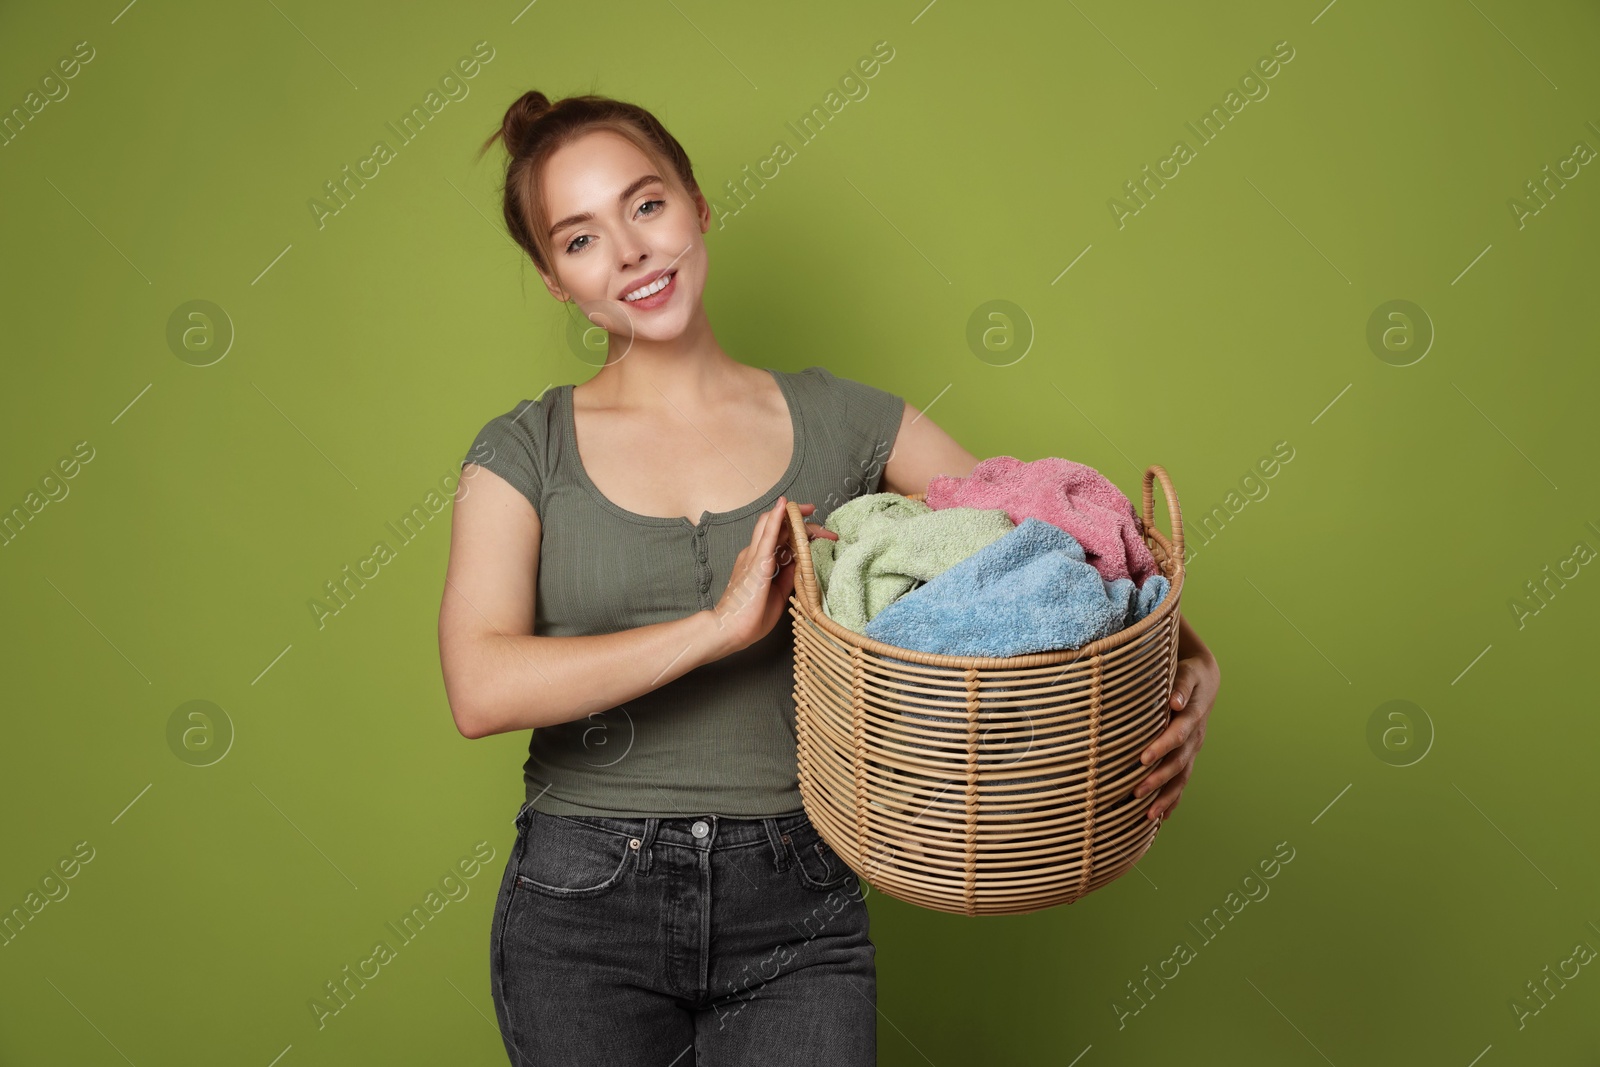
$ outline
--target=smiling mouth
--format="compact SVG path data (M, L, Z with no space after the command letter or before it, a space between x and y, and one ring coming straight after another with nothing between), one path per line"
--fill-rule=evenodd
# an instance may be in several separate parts
M677 271L673 270L663 275L650 284L628 293L624 297L624 302L635 302L647 299L657 294L666 288L675 276Z

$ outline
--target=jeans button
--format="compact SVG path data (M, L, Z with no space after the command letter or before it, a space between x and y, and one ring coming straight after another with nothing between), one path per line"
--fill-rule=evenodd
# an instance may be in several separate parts
M692 824L691 831L694 837L698 839L702 839L706 837L709 832L709 825L703 820L697 820Z

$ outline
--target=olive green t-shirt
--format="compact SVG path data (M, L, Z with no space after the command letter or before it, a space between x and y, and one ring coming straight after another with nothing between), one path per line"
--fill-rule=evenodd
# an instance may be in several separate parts
M699 519L637 515L604 498L583 469L576 446L570 385L557 386L486 423L464 461L490 469L524 494L541 519L534 636L571 636L604 634L682 618L718 603L737 555L750 542L757 517L779 497L817 506L809 521L823 523L837 505L877 490L905 410L902 397L813 367L795 373L770 369L788 402L794 437L792 460L779 481L754 501L729 512L704 512ZM704 665L616 707L573 721L533 730L523 774L526 800L549 814L637 817L714 814L747 819L802 811L797 775L792 620L786 611L771 632L745 649Z

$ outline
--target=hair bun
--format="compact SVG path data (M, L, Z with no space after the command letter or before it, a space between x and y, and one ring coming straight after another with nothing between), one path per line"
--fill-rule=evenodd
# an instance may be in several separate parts
M526 92L510 105L503 119L502 128L503 139L514 153L519 151L536 125L552 108L551 102L542 92L531 90Z

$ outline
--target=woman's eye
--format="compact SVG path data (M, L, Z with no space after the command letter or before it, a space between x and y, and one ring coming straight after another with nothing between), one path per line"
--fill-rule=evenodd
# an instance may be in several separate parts
M581 235L574 238L566 247L566 253L571 254L582 251L593 243L594 238L590 235ZM643 202L637 212L647 216L660 214L666 203L664 199L657 199ZM645 210L654 206L654 210Z

